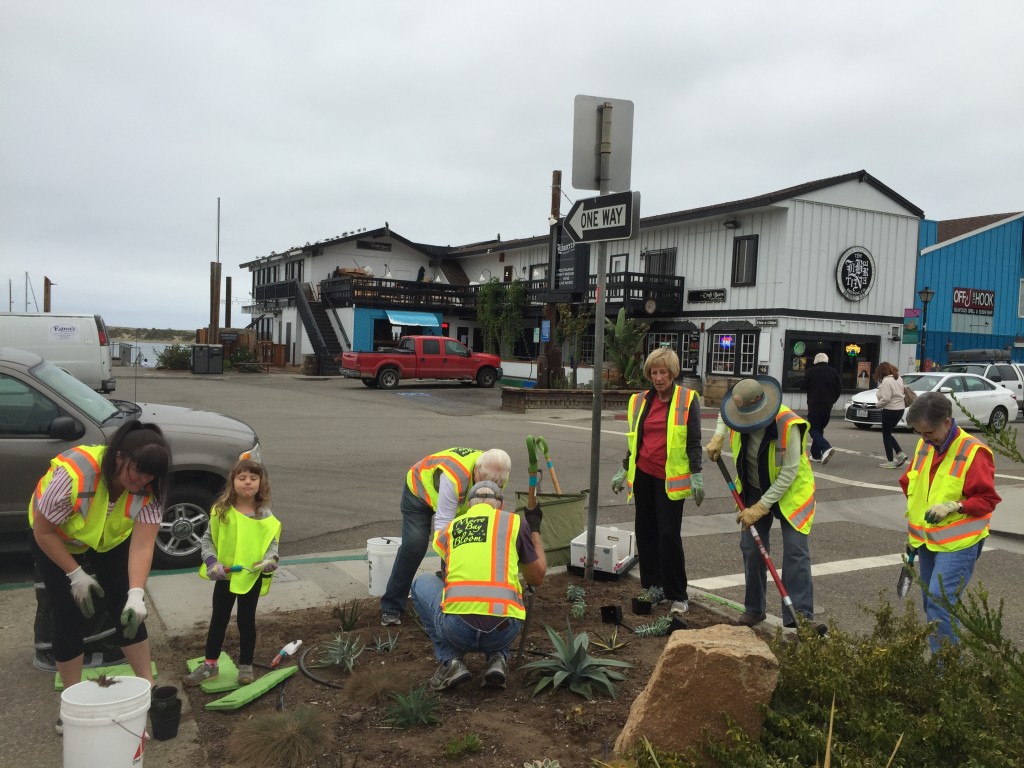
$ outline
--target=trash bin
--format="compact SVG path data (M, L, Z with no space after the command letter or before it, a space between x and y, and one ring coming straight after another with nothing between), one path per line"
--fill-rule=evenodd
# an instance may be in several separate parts
M212 374L223 374L224 370L224 347L220 344L209 344L207 373Z
M319 357L315 354L305 354L302 358L301 374L309 376L315 376L319 375Z
M209 373L210 344L193 344L191 349L192 359L192 365L191 372L194 374L205 374Z

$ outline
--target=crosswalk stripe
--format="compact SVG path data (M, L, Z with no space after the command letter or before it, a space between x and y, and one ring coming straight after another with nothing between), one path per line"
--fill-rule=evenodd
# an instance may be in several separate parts
M865 570L873 568L896 566L902 564L902 554L897 554L865 557L817 564L812 566L812 576L824 576ZM745 585L745 578L743 573L732 574L690 581L689 584L696 588L709 591L741 586Z

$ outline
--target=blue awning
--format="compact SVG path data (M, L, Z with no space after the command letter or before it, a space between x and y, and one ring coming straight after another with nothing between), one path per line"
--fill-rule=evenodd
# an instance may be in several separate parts
M390 322L395 325L407 326L440 327L440 322L433 313L406 311L385 311Z

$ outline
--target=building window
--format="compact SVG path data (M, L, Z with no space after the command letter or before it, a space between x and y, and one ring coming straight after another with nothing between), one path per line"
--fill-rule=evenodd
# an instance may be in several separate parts
M1024 318L1024 279L1019 281L1018 309L1018 317Z
M546 284L548 273L548 264L538 264L529 266L529 280L532 282L545 282Z
M647 347L646 351L647 355L661 347L667 347L679 354L679 334L670 332L662 332L658 333L652 332L647 334Z
M741 375L753 375L755 371L755 335L751 333L740 334L739 365L739 371Z
M735 237L733 247L732 274L731 286L753 286L756 282L756 274L758 243L759 235Z
M757 334L744 332L725 332L712 334L711 367L711 374L733 376L746 376L753 375L755 371Z

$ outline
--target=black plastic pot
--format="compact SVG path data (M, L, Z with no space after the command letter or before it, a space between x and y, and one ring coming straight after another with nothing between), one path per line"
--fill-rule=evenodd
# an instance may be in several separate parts
M651 613L652 608L652 604L650 601L642 600L639 598L635 597L631 599L631 605L632 613L638 615L647 615Z
M612 624L620 624L622 621L623 614L621 606L615 605L600 606L602 622Z
M151 716L152 732L153 738L163 741L176 737L179 727L181 718L180 713L174 716L164 719L160 719L155 715Z
M159 686L152 691L150 713L152 719L165 719L169 717L179 717L182 704L181 700L178 696L178 689L174 686Z

